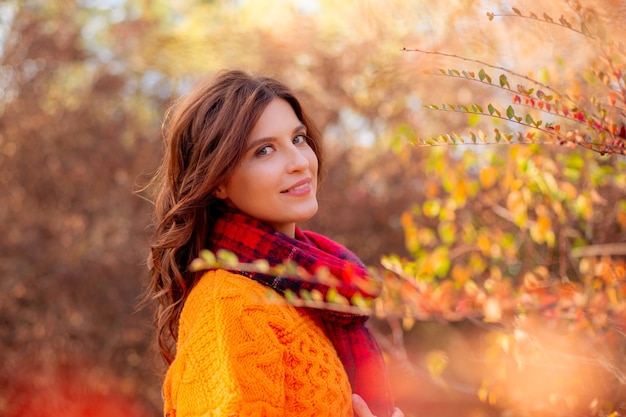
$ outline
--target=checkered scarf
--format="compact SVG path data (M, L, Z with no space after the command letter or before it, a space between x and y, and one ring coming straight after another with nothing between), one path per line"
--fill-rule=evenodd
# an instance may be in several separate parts
M374 298L377 294L366 293L357 283L373 280L366 268L356 255L337 243L321 235L296 228L295 239L276 231L268 225L237 211L228 210L216 221L210 240L209 249L215 252L220 249L225 249L237 255L239 262L248 263L261 259L267 260L272 267L291 260L312 275L321 267L326 267L334 278L340 279L336 289L343 296L349 299L357 293L366 298ZM393 409L393 402L386 369L381 352L373 336L365 325L368 317L363 315L336 312L331 310L317 310L310 309L309 314L322 314L324 330L331 341L347 373L353 392L364 398L374 415L381 417L391 416ZM234 271L257 281L283 294L289 289L297 294L303 289L310 291L316 289L325 295L330 288L325 284L286 277L278 277L257 273Z

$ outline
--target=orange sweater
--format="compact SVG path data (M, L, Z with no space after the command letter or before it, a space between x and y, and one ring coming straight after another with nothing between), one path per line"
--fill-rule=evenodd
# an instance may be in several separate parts
M343 367L330 341L316 323L316 318L285 303L269 303L264 300L271 290L256 281L222 270L207 272L189 295L181 314L176 358L168 370L164 384L165 413L172 417L217 416L352 417L351 389Z

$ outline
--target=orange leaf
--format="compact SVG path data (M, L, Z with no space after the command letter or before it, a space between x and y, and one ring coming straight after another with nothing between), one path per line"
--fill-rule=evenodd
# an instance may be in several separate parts
M479 176L481 185L485 189L491 188L495 184L498 177L498 171L496 167L490 166L486 166L481 169Z

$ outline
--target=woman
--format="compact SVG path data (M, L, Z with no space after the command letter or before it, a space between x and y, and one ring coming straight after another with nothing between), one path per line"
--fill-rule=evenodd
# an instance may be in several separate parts
M356 294L373 298L354 283L372 279L360 261L351 252L325 237L298 229L295 224L313 217L317 210L316 192L322 159L320 136L295 97L283 84L266 77L253 77L239 71L229 71L203 83L173 106L165 122L166 152L154 182L156 189L156 228L152 243L150 296L159 301L155 319L161 353L170 365L163 386L166 416L317 416L402 417L402 413L393 406L381 352L365 326L366 316L295 307L289 304L264 301L271 290L279 294L306 289L328 292L327 286L291 278L218 269L203 273L190 271L189 265L204 247L214 251L225 249L236 254L241 263L265 258L273 265L292 260L313 275L322 266L341 281L337 291L348 298Z

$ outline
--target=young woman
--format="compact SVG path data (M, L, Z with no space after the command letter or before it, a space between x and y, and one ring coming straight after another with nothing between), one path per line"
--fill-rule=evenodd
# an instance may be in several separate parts
M239 71L227 71L203 83L173 106L167 117L164 130L166 146L163 162L153 182L156 187L156 227L151 247L150 296L158 301L155 320L161 353L170 365L163 386L166 416L263 416L402 417L402 413L393 407L386 371L379 348L365 325L367 316L316 309L297 308L287 303L267 302L268 290L281 294L288 290L314 289L326 294L329 288L319 283L305 282L294 278L219 269L197 274L188 268L204 247L214 251L224 249L235 253L241 263L265 258L272 266L290 260L313 274L322 266L341 282L336 289L348 299L356 294L371 298L377 296L361 289L356 283L373 279L355 255L324 236L300 230L295 224L313 217L318 207L316 194L322 161L321 138L297 100L283 84L266 77L254 77Z

